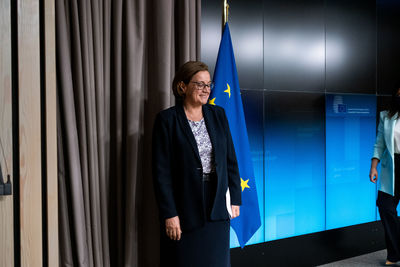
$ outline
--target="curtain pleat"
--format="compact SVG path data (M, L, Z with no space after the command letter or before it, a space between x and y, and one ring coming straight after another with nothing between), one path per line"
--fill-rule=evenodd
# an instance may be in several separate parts
M58 95L58 128L60 259L61 266L159 266L159 222L151 177L150 152L153 121L157 112L174 104L171 86L173 76L177 68L186 61L198 59L200 48L200 0L86 0L56 1L56 24Z
M60 111L58 120L62 123L61 130L59 145L62 145L62 150L59 146L58 153L64 152L58 159L64 160L58 164L64 166L64 172L65 176L59 176L60 184L65 185L59 192L59 205L60 220L64 218L66 220L60 223L60 232L67 232L66 225L69 227L69 235L59 241L69 242L69 244L60 243L60 257L64 266L86 266L89 260L88 245L86 239L85 222L85 213L82 207L85 202L82 188L84 184L81 166L78 132L78 121L76 115L77 100L80 99L72 89L77 82L77 79L73 72L72 63L77 68L76 59L72 57L75 40L77 39L79 31L71 30L72 25L77 24L72 13L75 11L70 9L67 2L56 2L56 22L57 67L58 91Z

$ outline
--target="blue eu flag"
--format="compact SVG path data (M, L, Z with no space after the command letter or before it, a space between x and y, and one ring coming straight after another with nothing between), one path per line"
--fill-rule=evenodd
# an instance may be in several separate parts
M261 224L257 194L255 179L251 157L246 125L244 115L236 66L233 50L228 23L226 23L220 45L215 70L214 77L215 89L211 92L209 103L212 104L222 106L225 110L228 120L237 158L241 180L242 196L242 205L240 209L240 216L231 221L231 225L237 236L242 249L248 241L258 229Z

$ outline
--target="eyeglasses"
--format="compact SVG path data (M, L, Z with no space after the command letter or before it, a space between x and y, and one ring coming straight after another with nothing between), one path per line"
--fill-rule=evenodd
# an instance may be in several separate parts
M202 82L198 82L192 81L190 82L194 84L196 89L199 90L204 90L205 88L209 88L211 91L214 87L214 83L212 82L208 84Z

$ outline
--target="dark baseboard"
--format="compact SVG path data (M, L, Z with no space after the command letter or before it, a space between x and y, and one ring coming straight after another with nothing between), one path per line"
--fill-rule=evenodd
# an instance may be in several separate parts
M383 227L380 221L362 224L320 232L283 239L247 246L244 249L238 248L231 249L231 257L232 267L247 266L315 266L365 254L384 249L385 248Z

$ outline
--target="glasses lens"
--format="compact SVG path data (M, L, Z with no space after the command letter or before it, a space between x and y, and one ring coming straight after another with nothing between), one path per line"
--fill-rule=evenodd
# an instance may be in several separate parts
M214 83L207 84L200 82L191 82L195 85L196 89L201 90L203 90L207 88L210 88L211 91L214 87Z

